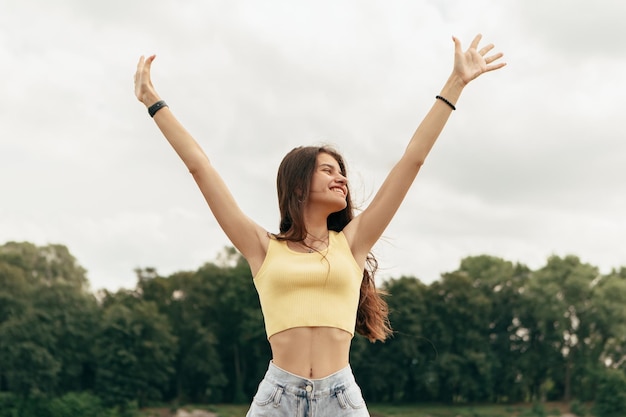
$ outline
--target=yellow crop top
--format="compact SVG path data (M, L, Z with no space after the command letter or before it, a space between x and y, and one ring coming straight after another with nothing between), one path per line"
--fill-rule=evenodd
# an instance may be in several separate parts
M286 242L271 237L265 260L254 278L254 282L258 293L265 322L266 331L268 339L273 335L284 330L296 327L330 327L342 329L354 335L361 284L363 273L353 256L345 236L341 233L331 231L329 235L329 244L327 249L320 252L300 253L289 248Z

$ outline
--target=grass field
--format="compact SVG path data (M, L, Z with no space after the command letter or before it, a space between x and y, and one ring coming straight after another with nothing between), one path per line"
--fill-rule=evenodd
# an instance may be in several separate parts
M453 407L447 406L418 405L406 406L372 405L367 405L372 417L531 417L560 416L568 411L567 405L558 403L548 403L539 408L535 408L531 405L495 405L457 406ZM249 406L245 405L219 405L207 407L210 411L217 413L218 417L244 417Z

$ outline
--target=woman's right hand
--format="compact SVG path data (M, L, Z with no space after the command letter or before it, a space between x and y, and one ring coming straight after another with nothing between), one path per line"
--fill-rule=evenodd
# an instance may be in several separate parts
M504 54L498 53L488 56L487 54L494 48L494 44L489 44L478 50L479 44L482 38L482 34L478 34L473 40L469 48L465 51L462 50L460 39L453 37L455 47L454 72L457 75L464 85L475 79L483 73L499 69L505 66L506 63L498 61Z
M140 57L134 77L134 86L135 94L138 100L148 107L160 100L160 98L155 89L151 81L150 75L151 65L157 55L152 55L146 58L143 56Z

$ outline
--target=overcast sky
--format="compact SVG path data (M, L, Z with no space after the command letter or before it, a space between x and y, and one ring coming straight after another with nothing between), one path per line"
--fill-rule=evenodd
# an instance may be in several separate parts
M161 96L206 150L245 212L270 231L278 230L275 172L283 155L297 145L329 143L341 150L347 160L352 190L360 207L365 206L399 156L449 74L453 58L452 34L460 38L465 48L478 31L505 54L506 68L483 76L469 85L410 193L376 249L381 267L380 278L412 274L428 284L456 268L463 257L486 253L539 269L550 255L573 254L607 272L626 264L626 81L626 3L622 0L583 1L579 0L278 1L136 0L0 0L0 242L64 243L87 271L93 289L135 286L135 267L155 267L161 275L198 268L229 244L185 168L133 94L133 75L139 55L157 53L152 78Z

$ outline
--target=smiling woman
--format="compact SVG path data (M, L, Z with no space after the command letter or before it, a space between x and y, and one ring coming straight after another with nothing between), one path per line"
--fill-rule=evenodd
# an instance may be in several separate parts
M228 237L249 263L264 315L266 331L272 352L272 361L248 412L248 416L368 416L367 408L349 365L349 350L355 331L367 337L371 341L384 340L392 333L387 317L387 305L373 283L377 263L370 251L395 214L459 99L461 92L468 83L483 73L501 68L506 64L498 61L502 54L486 55L494 46L490 44L478 49L481 38L478 34L466 51L462 50L460 40L453 38L455 55L453 71L435 99L431 109L413 135L404 154L391 171L368 207L354 217L343 157L329 147L298 147L289 152L280 164L277 177L277 189L281 217L278 234L268 232L242 212L226 185L196 141L178 121L156 91L151 81L151 66L156 56L140 57L135 76L135 93L171 145L189 169L216 219Z

